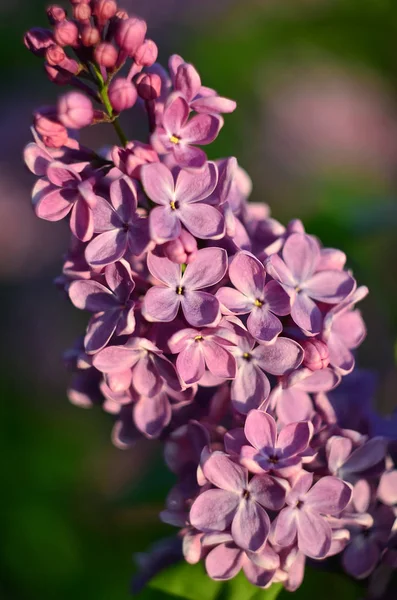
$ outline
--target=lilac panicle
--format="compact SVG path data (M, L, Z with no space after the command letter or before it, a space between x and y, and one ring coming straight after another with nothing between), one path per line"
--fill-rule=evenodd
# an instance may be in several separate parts
M38 108L33 114L33 139L24 150L25 163L36 179L31 196L36 216L47 221L64 221L72 236L56 285L76 308L89 312L85 331L65 356L66 366L73 372L67 395L75 406L102 408L113 421L111 439L120 450L132 447L140 438L159 439L164 445L165 463L177 479L168 494L160 519L179 528L177 538L138 558L141 569L140 586L162 566L182 555L190 565L203 560L209 577L223 582L242 572L251 583L264 589L280 581L289 592L297 589L305 578L306 558L321 561L340 554L339 567L355 579L369 578L370 591L379 587L397 567L396 517L397 513L397 419L379 417L371 406L372 382L355 368L356 351L366 336L365 320L356 305L368 295L367 287L357 285L345 254L336 248L324 248L297 218L285 226L272 217L268 205L248 202L253 184L234 156L209 161L203 148L214 141L237 103L204 85L197 69L178 54L171 55L167 70L157 63L158 45L147 36L147 22L120 9L115 0L72 0L68 11L54 4L47 9L49 29L33 28L25 34L24 45L43 62L48 79L63 89L56 104ZM107 149L87 149L77 140L80 129L100 123L113 128L119 143L110 140ZM143 111L147 119L147 138L129 140L119 118L130 109Z

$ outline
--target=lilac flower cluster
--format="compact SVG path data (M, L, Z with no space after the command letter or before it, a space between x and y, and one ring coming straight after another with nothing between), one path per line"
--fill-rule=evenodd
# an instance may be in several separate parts
M32 29L25 35L25 45L43 59L47 76L59 86L71 85L73 90L62 94L56 106L39 108L34 115L34 141L25 148L25 162L37 178L32 195L36 216L49 221L67 221L72 239L57 283L77 308L92 313L84 335L65 356L74 373L69 392L70 401L84 407L99 405L114 417L113 440L118 447L127 448L141 435L164 441L166 463L179 479L168 495L162 520L180 527L184 556L190 564L204 559L209 576L218 580L232 579L242 568L249 581L262 588L281 581L289 591L297 589L303 578L306 558L320 560L341 553L344 571L361 580L385 565L390 571L397 566L396 528L397 476L388 439L342 425L333 406L332 392L354 368L354 351L365 338L365 326L356 304L367 295L366 287L358 287L341 251L324 247L295 220L285 228L270 216L267 206L248 202L252 182L233 157L210 162L202 148L217 137L224 123L222 113L232 113L237 104L203 85L196 69L176 54L170 58L168 72L157 64L157 45L146 37L147 23L120 10L114 0L72 0L70 17L60 6L51 6L47 12L52 29ZM113 124L121 145L96 152L76 142L76 130L101 122ZM118 115L134 106L147 114L149 135L145 142L125 138Z

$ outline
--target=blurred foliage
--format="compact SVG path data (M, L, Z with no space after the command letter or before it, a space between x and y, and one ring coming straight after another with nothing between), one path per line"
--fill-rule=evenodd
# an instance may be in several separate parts
M159 449L149 454L144 445L124 453L111 447L109 432L112 420L98 411L83 411L67 404L62 383L51 398L44 381L34 381L19 371L8 350L0 379L1 391L0 449L2 460L0 575L0 599L5 600L87 600L126 600L129 596L128 588L133 569L132 553L142 551L162 536L172 535L174 529L161 525L157 516L173 478L163 466ZM260 134L257 125L267 79L273 72L309 61L312 55L329 57L348 68L371 70L385 82L395 103L397 88L397 5L395 0L321 0L309 2L247 0L233 3L219 16L164 32L167 46L198 66L206 85L216 87L222 94L238 99L239 111L226 117L226 125L210 152L211 158L234 154L248 170L253 163ZM339 247L346 251L357 278L371 287L371 295L364 305L364 315L369 324L369 337L361 353L362 364L380 369L381 377L390 371L397 329L395 261L397 257L395 190L368 176L331 172L275 191L259 182L253 200L269 202L276 218L282 220L302 216L309 232L317 234L328 245ZM44 0L22 0L0 3L0 62L3 84L3 100L11 93L23 99L30 90L46 86L40 61L26 51L21 41L27 27L46 25ZM137 598L160 600L260 600L286 600L290 596L276 585L264 592L251 587L242 575L223 585L205 577L203 567L181 564L158 575ZM345 577L311 570L294 598L349 599L359 597L359 587ZM17 293L24 294L23 284Z

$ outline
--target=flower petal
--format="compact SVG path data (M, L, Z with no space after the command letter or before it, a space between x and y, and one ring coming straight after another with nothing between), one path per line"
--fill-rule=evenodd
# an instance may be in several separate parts
M102 350L110 340L116 328L120 315L120 311L107 311L107 312L95 315L90 319L84 341L85 349L87 353L92 354Z
M115 373L127 370L137 363L140 357L140 352L135 350L121 346L109 346L97 354L93 359L93 365L100 371L106 373Z
M225 454L219 451L215 451L202 458L201 466L205 477L215 486L224 490L238 494L246 488L248 476L246 469L235 463ZM239 497L237 497L237 502L239 501Z
M188 119L189 111L189 105L180 93L175 93L170 95L164 109L163 118L163 125L171 137L173 135L178 137L181 129Z
M70 228L74 235L81 241L85 242L90 241L94 233L94 223L92 210L86 202L79 198L75 203L72 209L70 219Z
M126 233L120 229L113 229L113 230L102 233L90 241L85 250L85 258L89 264L97 267L111 264L122 258L125 253L127 245L127 240Z
M215 376L228 379L236 377L236 361L234 357L230 352L220 345L214 342L207 340L206 339L202 345L206 365L209 371Z
M284 245L282 253L283 259L290 270L296 282L299 283L305 282L314 272L320 257L320 253L318 244L312 237L302 233L294 233L288 237Z
M207 573L212 579L222 581L231 579L240 571L243 563L244 553L238 548L229 544L220 544L211 551L206 558L205 565Z
M140 431L148 438L154 438L158 437L171 420L172 412L170 403L166 394L165 393L162 393L149 397L142 396L134 406L134 421L137 428Z
M295 323L304 330L310 333L315 334L319 333L321 330L323 319L320 310L313 300L304 292L297 293L291 309L291 316Z
M181 170L178 175L175 186L175 200L184 204L186 203L197 202L206 198L213 192L216 186L218 177L217 169L215 164L211 162L208 162L204 169L197 172L193 171Z
M270 520L265 510L258 504L251 500L243 499L240 503L238 510L233 520L231 530L234 541L242 549L255 552L259 551L264 545L268 536L270 528Z
M182 281L183 286L190 290L194 290L206 288L216 284L222 279L226 272L227 268L227 254L225 250L221 248L205 248L198 251L197 255L194 261L188 265L184 274Z
M190 119L183 128L180 133L184 142L190 144L207 145L213 142L217 136L223 124L223 118L214 115L204 114L198 114Z
M142 184L146 194L153 201L158 204L166 206L170 204L170 202L175 200L174 179L172 173L164 164L157 162L145 165L141 168L141 174Z
M158 245L178 238L181 232L181 224L177 212L168 207L158 206L151 210L149 217L150 231L150 236Z
M282 331L283 328L280 320L268 310L265 304L263 307L254 307L247 320L247 327L252 336L258 340L265 343L272 343Z
M232 381L231 392L231 399L236 410L243 414L247 414L249 410L257 408L268 398L270 391L270 384L268 379L264 373L251 362L245 362L238 367L235 379Z
M186 384L191 385L199 381L204 374L205 370L205 363L203 354L200 345L194 342L187 345L178 355L176 363L177 370L181 378Z
M221 489L211 489L201 493L196 499L193 504L190 511L190 522L192 526L199 530L204 532L219 531L225 530L231 523L235 514L239 502L239 498L235 493Z
M233 286L243 294L253 301L256 299L263 299L265 280L265 271L263 265L254 256L247 252L243 251L236 254L236 255L231 262L229 268L229 276Z
M180 285L181 277L181 269L179 264L174 263L165 257L160 257L150 252L149 251L147 258L147 265L150 272L154 278L160 281L164 284L174 289Z
M290 546L293 544L297 534L297 527L296 523L297 517L297 509L290 507L286 507L278 514L272 525L271 542L282 547Z
M183 313L188 323L194 327L200 327L210 325L216 322L220 316L220 311L219 302L216 297L209 293L197 291L186 292L180 296Z
M313 425L308 421L302 421L304 422L292 423L283 428L278 436L277 447L282 449L283 453L283 458L290 457L297 455L304 451L308 447L313 431Z
M304 355L302 347L296 342L288 338L278 337L273 344L267 345L260 345L254 349L252 353L255 359L257 365L265 371L273 375L282 376L296 369L302 362Z
M315 300L333 304L343 301L353 290L355 286L355 281L350 274L344 271L327 270L316 273L301 286L309 296Z
M229 287L222 287L217 291L216 296L221 304L225 308L232 313L237 315L242 314L246 314L252 310L252 302L243 294L237 290L233 288Z
M346 507L350 500L352 495L351 487L337 477L329 476L325 476L316 483L307 493L305 497L305 505L315 512L330 515L334 515L340 513Z
M252 410L247 416L244 429L245 436L251 445L258 450L265 449L271 449L275 447L277 434L277 428L276 423L272 416L262 411L256 410Z
M225 224L224 218L218 209L205 203L195 203L191 204L182 204L178 210L178 214L181 221L190 232L191 234L200 239L219 239L224 236Z
M207 157L205 153L202 149L182 143L180 143L175 145L173 149L174 157L181 168L195 168L200 169L204 167L207 161Z
M267 474L254 475L249 484L249 489L253 499L264 507L275 511L279 510L284 506L286 497L286 488L278 480Z
M320 516L315 512L307 508L298 510L297 520L298 546L300 551L307 556L317 559L324 558L330 549L332 537L332 531L330 526L323 517Z
M142 313L145 318L150 321L170 322L174 320L178 312L180 304L180 297L175 290L167 287L159 286L154 286L147 291L144 299L142 309Z

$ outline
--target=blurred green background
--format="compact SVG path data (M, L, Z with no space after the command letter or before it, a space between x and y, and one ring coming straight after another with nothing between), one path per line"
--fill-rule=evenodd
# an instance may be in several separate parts
M132 0L119 3L148 20L149 35L159 43L163 65L170 53L180 53L197 67L205 84L238 101L239 109L226 118L226 125L210 151L211 158L235 154L254 180L253 200L269 203L274 217L284 222L296 216L327 245L343 248L359 281L370 286L371 294L362 305L369 335L360 352L360 365L377 371L380 383L376 401L381 412L391 412L396 404L397 383L394 346L397 335L397 176L397 3L393 0ZM67 379L60 356L84 327L84 317L66 303L51 283L61 268L61 256L67 245L67 231L62 225L39 222L32 213L29 193L33 180L21 163L21 150L30 137L31 111L40 104L50 104L60 90L47 84L40 61L28 53L21 42L25 28L46 23L43 0L0 0L0 66L1 70L0 121L0 281L2 369L1 376L0 454L2 458L0 572L0 598L5 600L128 599L133 552L145 550L152 541L173 531L159 523L157 515L172 479L162 468L158 444L141 442L131 452L113 449L110 439L111 419L99 410L84 411L68 404L65 394ZM114 140L112 131L100 127L86 135L85 142L99 146ZM140 122L124 120L125 127L134 138L142 131Z

